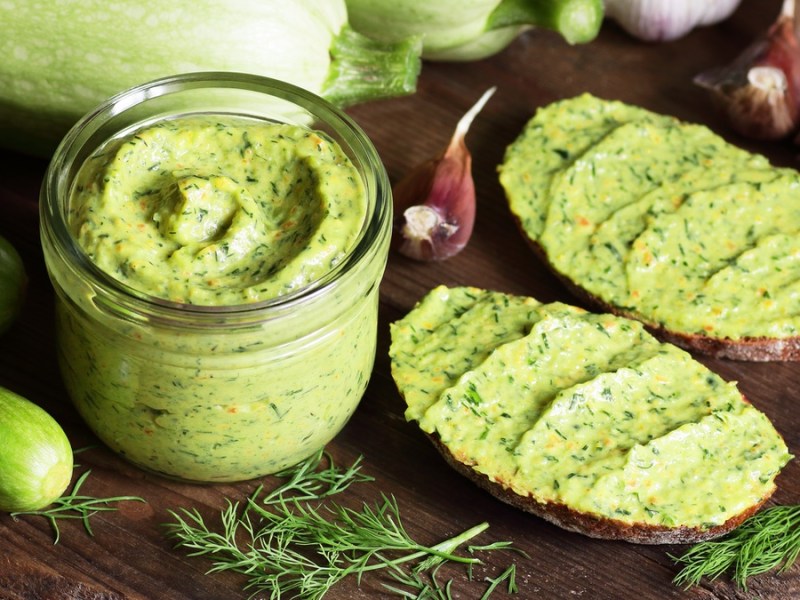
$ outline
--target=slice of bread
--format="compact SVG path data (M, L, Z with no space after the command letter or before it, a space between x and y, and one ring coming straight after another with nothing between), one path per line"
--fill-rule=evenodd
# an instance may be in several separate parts
M638 322L608 314L595 314L561 303L542 304L533 299L472 288L440 287L431 291L407 316L391 325L392 374L407 405L406 417L417 422L452 466L503 501L540 516L564 528L591 536L640 543L689 543L723 534L755 512L775 491L775 476L791 457L783 441L766 416L745 400L733 383L727 383L681 349L658 341Z
M646 545L695 543L715 538L730 532L759 510L768 498L766 497L744 509L720 524L705 528L696 526L664 526L645 523L628 522L604 516L578 511L563 503L549 501L543 502L537 499L535 494L521 494L503 483L477 471L474 466L460 461L436 435L430 435L429 438L448 464L455 470L498 499L518 509L535 515L560 528L590 537L600 539L614 540Z
M586 95L540 109L509 149L500 168L500 180L520 229L543 260L577 295L596 308L643 321L656 335L683 347L715 356L743 360L800 360L800 195L800 172L772 167L763 156L751 154L730 144L706 128Z
M601 298L589 292L548 264L546 252L535 242L528 239L529 245L537 256L548 266L563 284L575 297L593 310L611 313L642 322L646 328L660 339L691 351L716 358L750 362L789 361L800 361L800 335L786 337L748 336L736 338L710 336L704 333L689 333L671 330L667 325L651 321L640 313L608 303Z

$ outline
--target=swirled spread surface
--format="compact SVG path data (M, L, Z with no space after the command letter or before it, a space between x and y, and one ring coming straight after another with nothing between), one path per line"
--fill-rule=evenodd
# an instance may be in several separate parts
M70 224L81 246L95 264L128 286L150 295L180 303L204 305L234 305L271 299L302 288L320 279L340 262L358 241L366 215L366 199L360 175L338 144L323 133L293 125L211 115L180 117L160 122L104 146L84 164L70 202Z

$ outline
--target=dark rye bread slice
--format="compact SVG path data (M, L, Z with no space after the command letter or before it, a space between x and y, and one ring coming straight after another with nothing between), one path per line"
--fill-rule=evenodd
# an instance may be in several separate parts
M532 299L472 288L439 287L431 291L407 316L391 325L392 374L407 404L406 417L417 422L452 467L501 500L569 530L595 537L650 544L692 542L715 537L731 530L761 507L775 490L775 477L791 456L769 420L744 399L733 383L726 382L678 348L659 342L638 322L609 315L597 315L560 303L542 304Z
M535 254L576 298L592 310L607 312L642 322L646 328L660 339L691 351L716 358L753 362L788 361L800 361L800 336L782 338L758 337L743 337L735 339L674 331L661 324L649 321L643 315L611 304L592 294L553 267L549 262L546 254L538 243L525 236L529 246ZM520 231L524 234L524 230L517 220Z
M795 170L773 168L766 159L732 146L706 128L585 95L541 108L508 150L499 174L514 218L535 252L574 294L593 308L639 320L663 340L707 355L749 361L800 360L800 246L791 240L800 239L800 206L795 199L800 177Z
M475 484L500 500L518 509L535 515L563 529L594 538L627 542L646 545L694 543L715 538L730 532L759 510L769 498L767 497L745 509L721 524L707 528L680 526L670 527L639 523L630 523L615 519L577 511L562 503L552 502L541 502L532 495L523 495L516 492L500 481L496 481L477 471L471 465L459 460L437 436L428 434L428 438L450 466Z

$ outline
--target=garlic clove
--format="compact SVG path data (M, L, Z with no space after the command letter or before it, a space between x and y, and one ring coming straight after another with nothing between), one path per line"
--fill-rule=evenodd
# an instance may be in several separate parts
M452 257L465 247L473 232L476 209L476 197L471 168L471 155L466 145L465 137L473 120L496 90L494 87L486 91L475 105L461 118L445 151L438 157L424 162L413 169L393 187L396 218L394 224L393 244L400 253L419 261L439 261Z
M708 90L715 102L725 114L734 129L739 133L749 138L763 140L776 140L785 138L797 130L800 125L800 50L795 29L795 0L787 0L778 18L766 33L750 44L733 62L728 65L701 73L693 79L696 84Z

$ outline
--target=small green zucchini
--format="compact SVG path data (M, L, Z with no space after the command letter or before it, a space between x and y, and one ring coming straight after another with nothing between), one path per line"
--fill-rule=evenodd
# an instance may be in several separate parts
M42 408L28 400L0 386L0 510L10 512L38 510L47 506L60 497L70 483L73 467L73 453L67 437L60 425Z

